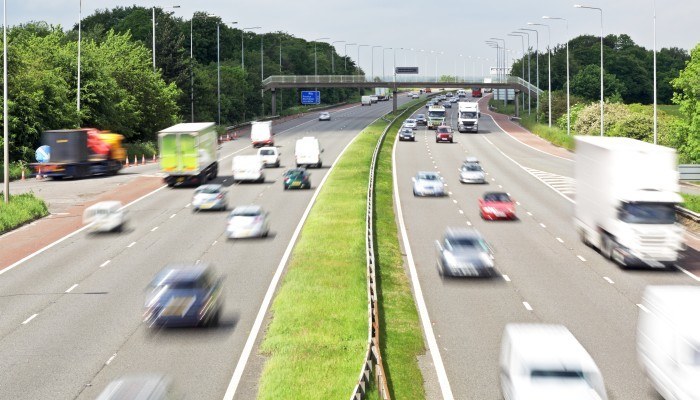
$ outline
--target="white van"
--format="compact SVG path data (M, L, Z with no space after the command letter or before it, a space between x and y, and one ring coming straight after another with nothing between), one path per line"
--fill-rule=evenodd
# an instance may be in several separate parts
M278 151L277 147L269 146L265 146L258 149L257 155L261 158L263 162L265 167L271 167L269 166L280 167L280 157L281 153Z
M83 224L87 225L90 232L102 232L121 231L125 225L126 219L126 211L122 209L124 205L118 201L102 201L88 207L84 210L83 217Z
M567 328L561 325L516 323L506 325L502 337L500 359L500 378L502 393L506 400L536 399L541 400L607 400L602 375L592 358Z
M700 313L697 308L700 303L700 286L647 286L644 292L639 314L637 330L637 349L639 362L652 385L665 400L700 399Z
M478 121L480 114L479 106L478 102L458 102L458 131L461 132L469 132L467 131L478 133Z
M361 106L365 106L366 105L370 106L372 105L372 101L371 96L367 95L368 96L362 96L361 99Z
M265 177L263 172L264 164L261 158L257 155L242 155L233 157L232 165L233 181L236 182L247 181L260 182L264 182Z
M251 125L251 139L253 147L270 146L274 146L274 140L271 127L273 122L269 121L254 121Z
M305 137L296 141L295 154L296 166L299 167L303 166L320 168L322 165L322 161L320 155L323 151L318 140L314 137Z

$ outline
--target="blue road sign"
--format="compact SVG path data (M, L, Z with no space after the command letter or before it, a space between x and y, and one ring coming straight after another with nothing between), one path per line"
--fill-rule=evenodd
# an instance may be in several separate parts
M49 162L50 158L50 147L47 145L42 145L36 150L35 155L36 161L42 163Z
M320 104L320 92L318 91L302 91L301 94L301 104L306 105Z

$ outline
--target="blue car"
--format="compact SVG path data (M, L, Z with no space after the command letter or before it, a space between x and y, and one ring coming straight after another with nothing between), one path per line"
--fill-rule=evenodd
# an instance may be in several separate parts
M175 265L169 265L158 273L149 285L147 298L145 304L144 321L151 327L155 326L168 327L201 326L214 326L218 324L222 307L222 278L215 275L213 268L206 264L201 263L194 265L185 264Z

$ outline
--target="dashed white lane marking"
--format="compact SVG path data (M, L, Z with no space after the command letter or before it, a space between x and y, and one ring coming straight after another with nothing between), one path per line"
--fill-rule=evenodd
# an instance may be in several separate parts
M516 200L516 205L521 205L521 203L517 201Z
M527 213L526 211L527 215L532 216L533 214L532 213L528 211Z
M35 318L38 314L34 314L21 323L23 325L27 324L28 323Z
M563 240L560 238L558 237L555 239L561 243L563 243Z
M505 281L510 282L511 280L508 275L504 274L502 276Z
M460 214L464 214L464 211L460 209L461 210L458 210Z
M651 311L643 305L641 304L636 304L641 310L647 313L651 313Z
M696 281L700 281L700 277L699 277L687 270L677 265L675 265L676 267L677 268L684 273Z
M79 285L77 284L75 284L73 285L65 291L65 293L69 293L73 290Z
M108 260L104 262L98 267L102 268L109 264L111 261L112 260Z
M115 352L105 363L105 365L109 365L114 359L117 355Z
M576 256L582 261L585 262L586 260L583 256L579 255Z
M472 223L469 221L467 221L467 225L470 226L472 226Z
M453 199L453 203L456 204L458 203L457 200Z
M532 311L533 309L529 303L527 302L523 302L524 307L529 311Z
M186 208L190 207L191 203L189 203L184 207Z
M602 278L608 282L608 283L613 284L614 284L614 281L610 278L606 276L605 276Z
M218 242L218 240L215 240L212 244L212 246L216 245Z
M177 214L172 214L169 218L171 219L175 217L176 215Z
M132 242L126 247L129 248L133 247L136 243L137 242Z
M151 232L152 232L156 231L158 228L158 226L157 226L153 228L152 227Z
M199 264L201 260L199 259L197 260L196 260L195 264Z
M450 195L454 194L452 192L448 192L449 196Z
M499 188L503 188L502 185L499 184L498 186Z
M546 228L546 225L542 223L538 224L543 228Z

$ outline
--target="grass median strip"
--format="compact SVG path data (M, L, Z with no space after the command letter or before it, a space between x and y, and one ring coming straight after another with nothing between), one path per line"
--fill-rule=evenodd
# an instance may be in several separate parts
M11 195L9 203L0 203L0 234L7 232L27 223L48 215L48 209L44 201L36 197L31 193L23 193L25 194Z

